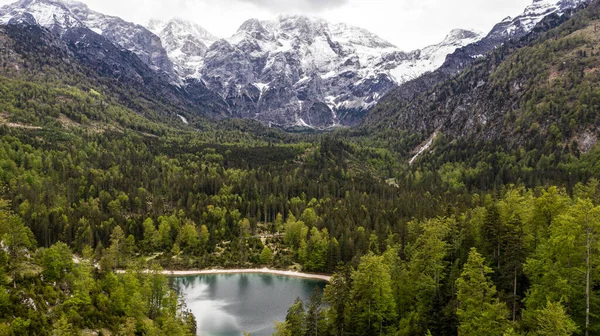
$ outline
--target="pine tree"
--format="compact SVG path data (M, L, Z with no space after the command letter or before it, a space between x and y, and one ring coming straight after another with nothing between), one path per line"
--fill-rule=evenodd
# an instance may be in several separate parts
M385 329L393 320L396 315L396 307L393 295L391 279L389 267L384 261L384 257L370 254L361 258L359 266L352 274L352 286L347 310L349 323L358 334L368 335L383 334Z
M481 335L498 336L502 336L507 329L509 324L507 318L508 314L508 310L505 304L501 303L496 296L496 289L488 275L492 273L492 269L485 265L485 259L473 248L465 265L461 276L456 282L458 304L457 314L460 322L459 329L459 336L476 336Z
M320 326L323 322L321 313L322 303L322 291L319 287L315 287L311 296L306 314L305 327L306 332L305 333L306 336L317 336L320 334L324 334L324 332Z
M297 298L295 302L288 310L286 318L286 328L289 332L290 336L304 336L305 332L305 318L306 318L304 305L301 299Z
M562 304L548 301L544 308L537 310L532 313L526 313L525 318L531 332L527 335L536 336L570 336L574 334L579 330L576 324L566 312Z

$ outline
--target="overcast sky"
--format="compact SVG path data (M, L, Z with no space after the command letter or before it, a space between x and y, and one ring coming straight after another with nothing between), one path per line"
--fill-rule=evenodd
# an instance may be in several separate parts
M494 24L506 17L520 14L534 0L82 0L93 9L104 13L118 16L137 23L145 23L151 18L167 19L176 16L196 22L219 37L230 37L245 20L250 18L269 19L281 14L296 13L322 17L333 22L344 22L367 29L405 50L420 48L441 41L451 29L458 28L474 29L487 33ZM13 2L12 0L0 0L1 5Z

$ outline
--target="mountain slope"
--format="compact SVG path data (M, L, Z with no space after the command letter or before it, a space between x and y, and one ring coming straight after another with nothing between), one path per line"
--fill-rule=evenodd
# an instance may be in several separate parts
M445 39L441 43L427 47L418 51L418 57L410 62L406 62L389 72L396 81L396 83L400 85L406 82L417 78L429 72L434 71L443 65L447 57L458 49L477 42L483 37L481 33L460 29L456 29L451 31Z
M600 42L597 32L600 21L600 2L594 2L590 7L576 14L571 20L546 33L538 32L521 41L506 44L487 57L477 60L471 67L454 79L442 83L412 99L385 99L366 120L366 125L375 125L379 128L391 128L423 133L429 135L439 130L451 139L462 138L480 141L499 141L515 146L523 145L527 148L541 148L548 144L560 144L582 152L589 150L597 141L600 134L600 91L596 88L600 80L600 61L597 47ZM564 22L554 15L555 24Z
M413 99L423 92L429 90L438 84L458 74L478 59L488 54L509 41L517 41L536 31L546 31L554 27L591 2L590 0L534 0L531 6L526 7L523 13L514 18L508 17L493 27L491 31L482 39L458 49L447 55L446 59L435 71L431 72L400 85L400 87L390 92L386 99Z
M75 88L87 92L93 89L114 104L127 109L129 113L136 114L150 121L169 124L176 120L178 125L183 125L178 115L182 115L189 120L202 120L209 116L218 116L224 114L225 109L218 97L214 97L202 83L191 83L186 90L171 85L167 76L159 74L152 70L133 53L120 49L101 36L84 27L67 29L61 38L43 27L15 20L10 25L0 26L0 46L3 51L3 66L0 70L0 75L11 80L24 81L51 87ZM88 115L89 119L115 119L100 113L94 116ZM126 119L141 119L132 116ZM44 113L43 108L36 113Z
M161 40L169 56L175 67L176 72L179 77L185 78L190 77L197 78L200 76L199 72L202 67L204 57L208 49L218 38L203 28L196 24L191 22L179 19L173 19L168 21L153 20L148 23L148 29L155 33Z
M22 0L0 8L0 24L6 24L15 17L21 17L25 14L30 14L38 24L49 29L60 36L71 29L82 28L87 28L104 37L119 47L134 53L145 63L154 70L164 72L174 81L179 80L175 74L172 63L162 45L160 38L142 26L127 22L119 18L102 14L91 10L81 2L68 0L64 1L56 0Z
M233 115L245 118L253 118L266 122L287 126L293 125L325 128L340 124L352 124L356 119L354 115L369 108L398 83L426 71L452 48L456 48L478 38L475 33L462 31L449 37L442 45L429 48L425 51L403 52L390 43L363 29L342 24L333 24L324 20L299 16L283 16L274 21L247 20L233 37L215 42L207 52L201 74L202 78L211 89L228 101ZM410 67L417 62L423 63L419 68Z
M194 110L193 104L199 104L203 110L216 110L208 113L222 117L255 119L270 125L310 127L324 129L340 125L354 125L389 92L401 97L417 94L448 78L511 38L519 38L531 31L536 24L549 15L567 13L575 6L581 5L586 0L537 0L519 17L503 21L484 38L478 33L465 30L454 30L441 43L411 52L401 51L392 44L361 28L300 16L284 16L272 21L247 20L234 36L221 41L199 26L179 19L163 22L153 21L148 24L150 29L90 10L85 4L69 0L22 0L0 9L0 23L36 23L50 30L68 43L70 50L89 66L96 66L102 74L150 86L153 93L174 100ZM401 90L393 90L400 84Z

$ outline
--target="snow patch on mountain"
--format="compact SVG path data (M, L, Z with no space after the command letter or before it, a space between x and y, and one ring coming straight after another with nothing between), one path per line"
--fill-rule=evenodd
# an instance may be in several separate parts
M199 25L179 18L175 18L167 21L151 20L147 25L148 29L160 37L162 43L175 67L176 72L181 78L191 77L200 78L200 70L202 67L205 54L208 49L218 38Z
M92 10L82 2L67 0L21 0L0 8L0 24L6 24L13 18L28 13L32 15L38 24L49 29L55 33L61 36L71 29L85 27L104 37L114 44L137 55L140 59L154 70L164 72L176 80L173 65L162 45L160 38L142 26L124 20L120 18L103 14Z
M461 47L481 38L481 34L466 30L453 30L442 43L412 52L404 52L389 42L364 29L341 23L335 24L319 18L294 15L290 16L280 16L276 20L264 21L253 19L244 22L232 37L215 42L205 54L201 76L210 88L220 94L234 110L234 115L245 116L282 125L308 125L319 128L325 128L350 123L346 118L353 112L359 112L371 108L388 92L397 85L436 69L444 62L446 55Z
M514 18L508 17L494 27L487 37L488 39L497 41L504 40L516 37L521 37L532 31L534 27L546 17L552 14L563 15L566 11L589 3L591 0L533 0L532 4L526 7L522 14Z
M184 124L188 125L189 123L187 119L188 118L183 117L185 116L179 115L178 116Z
M419 56L412 60L402 63L396 68L391 70L390 73L397 83L400 84L416 78L428 72L434 71L443 65L448 55L465 46L476 42L482 39L484 35L482 33L463 29L456 29L451 31L441 43L427 47L417 52Z
M49 0L42 1L30 0L23 0L14 4L3 6L0 10L0 24L7 24L13 17L28 13L34 17L39 25L49 28L52 30L57 29L63 30L70 28L84 26L71 12L64 2Z
M418 50L406 52L365 29L345 24L334 24L322 19L303 16L281 16L274 20L264 21L253 19L244 22L231 38L219 39L198 25L181 19L163 21L153 20L145 27L90 10L84 3L70 0L22 0L0 8L0 24L6 24L12 20L27 22L34 21L60 35L84 27L104 37L120 48L131 51L154 70L168 74L172 80L183 87L186 79L199 80L225 100L233 117L251 118L277 125L306 125L317 128L326 128L342 124L353 124L371 107L396 86L444 66L459 70L474 59L483 56L510 38L519 38L525 35L546 16L553 13L561 14L567 10L589 2L589 0L536 0L515 18L507 18L495 26L487 36L469 30L455 29L440 43Z

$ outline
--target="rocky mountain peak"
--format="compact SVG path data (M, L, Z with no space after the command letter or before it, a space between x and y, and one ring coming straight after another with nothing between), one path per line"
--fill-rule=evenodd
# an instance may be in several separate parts
M264 41L268 40L272 40L274 38L272 33L264 27L262 22L257 19L249 19L242 24L237 31L236 35L243 36L244 33L255 39Z
M20 25L22 24L32 26L38 25L38 24L34 16L29 13L19 13L9 19L7 23L10 25Z
M209 47L215 43L218 39L217 37L196 23L179 18L174 18L168 21L154 20L150 20L147 28L159 36L169 56L174 65L175 71L179 77L184 78L190 77L199 78L205 55Z
M303 36L312 37L321 33L328 30L328 22L322 19L314 17L310 17L302 15L286 15L278 17L278 29L284 32L292 34L299 36Z
M466 30L456 30L450 36L448 41L427 49L422 52L404 52L385 40L365 29L341 23L332 23L323 19L299 15L289 15L266 21L254 19L244 22L234 37L214 43L206 54L201 75L207 86L221 95L232 109L234 115L286 126L296 125L325 128L341 124L352 124L367 109L398 84L432 70L441 64L448 53L479 38L479 34Z
M149 21L147 28L151 31L160 36L162 31L168 32L174 36L190 36L201 41L208 46L218 40L219 38L201 26L193 22L177 17L166 21L154 19ZM168 41L163 41L166 45Z
M142 26L118 18L93 11L88 6L81 2L68 0L21 0L12 4L0 7L0 24L6 24L16 17L21 18L25 12L30 14L40 26L44 27L61 36L70 31L75 29L79 32L84 32L79 28L87 28L104 37L117 46L135 53L140 59L154 70L166 73L174 82L179 80L174 71L173 65L162 45L160 38ZM72 32L68 35L73 39L74 35Z
M83 26L82 22L72 14L68 6L72 2L66 2L55 0L22 0L12 4L4 6L0 8L0 23L6 24L14 17L22 17L26 12L34 17L37 24L41 25L52 30L56 33L62 33L66 29Z
M532 4L526 7L522 14L513 18L508 17L493 28L489 34L488 39L498 42L502 42L509 38L519 38L524 36L529 33L532 29L546 17L552 14L562 15L566 11L589 3L592 0L533 0Z
M201 75L199 71L202 66L205 55L211 45L215 43L218 39L217 37L196 23L179 18L174 18L167 21L157 20L152 20L147 24L148 29L159 36L167 52L170 59L174 64L175 71L179 77L183 78L192 77L197 78Z
M479 38L481 38L483 34L479 32L473 30L461 29L453 29L446 37L443 42L444 43L454 43L458 41L465 40L471 40Z
M545 17L553 13L561 13L585 3L590 0L536 0L519 16L501 21L483 40L478 32L462 29L452 30L442 42L411 52L404 52L389 42L365 29L341 23L332 23L320 18L297 15L280 16L273 20L250 19L243 23L234 36L221 40L197 24L178 18L165 21L153 20L145 27L93 11L81 2L53 0L21 0L13 4L0 8L0 24L11 22L37 23L63 36L68 32L68 40L76 43L89 38L102 37L122 50L129 50L153 70L168 75L172 81L185 88L188 78L203 84L226 101L233 117L253 118L265 122L287 126L296 125L326 128L341 124L353 124L371 107L397 86L440 68L446 73L454 74L508 40L525 36ZM90 30L97 34L88 34Z

